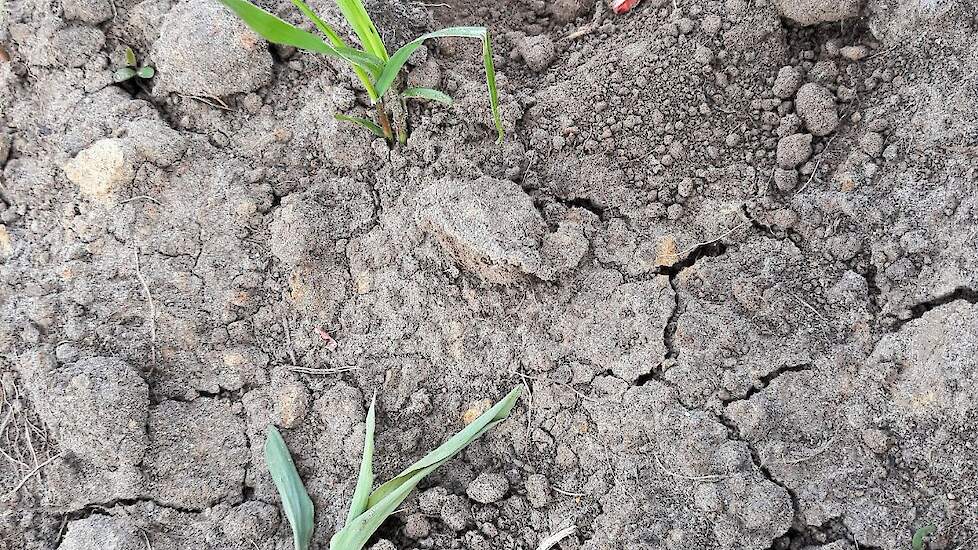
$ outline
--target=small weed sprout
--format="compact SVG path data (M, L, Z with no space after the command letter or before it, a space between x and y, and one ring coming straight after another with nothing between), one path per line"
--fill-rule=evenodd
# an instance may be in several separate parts
M926 525L916 530L912 538L912 550L924 550L926 542L926 540L936 529L934 525Z
M475 420L440 446L393 478L371 491L374 482L372 466L375 425L375 397L371 403L366 419L364 449L358 476L345 526L334 534L330 541L330 550L361 550L371 536L397 508L424 477L453 457L473 441L507 417L521 394L521 388L517 387ZM282 437L274 426L268 426L265 445L266 463L281 498L284 512L292 528L295 550L307 550L312 539L314 510L312 502L305 489Z
M392 89L400 71L412 53L428 39L443 37L477 38L482 41L490 108L499 142L503 136L490 40L487 29L483 27L452 27L424 34L409 42L390 56L377 29L360 0L335 0L346 21L355 33L363 49L359 50L348 46L338 33L328 25L301 0L290 0L310 20L328 41L288 23L245 0L219 0L252 29L270 42L294 47L331 56L345 61L349 64L369 96L371 104L376 106L377 121L337 114L337 120L355 123L390 141L394 139L395 129L384 103L385 96L391 91L399 102L412 98L451 103L451 98L443 92L428 88ZM403 144L407 138L406 124L400 124L397 129L397 139Z
M154 67L140 65L137 61L136 56L132 48L127 46L125 50L125 66L117 69L113 74L113 78L114 82L119 83L135 78L146 80L153 78L155 71Z

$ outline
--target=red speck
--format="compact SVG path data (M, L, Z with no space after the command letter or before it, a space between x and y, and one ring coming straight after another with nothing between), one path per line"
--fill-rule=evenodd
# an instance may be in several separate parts
M641 0L612 0L611 5L613 11L617 14L622 14L627 12L637 5Z
M327 347L330 351L334 351L337 346L337 342L332 338L328 332L319 327L315 327L315 331L320 338L326 343Z

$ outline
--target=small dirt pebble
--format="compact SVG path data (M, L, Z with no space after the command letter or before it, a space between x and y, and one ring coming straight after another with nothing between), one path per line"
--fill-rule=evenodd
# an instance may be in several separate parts
M799 115L805 123L806 128L815 136L825 136L831 133L838 127L839 119L833 95L826 87L815 83L809 83L802 86L798 91L796 97L796 108Z
M124 140L113 138L106 138L98 141L82 151L64 166L64 173L70 181L78 186L80 193L91 200L105 204L114 204L126 186L132 182L135 174L135 168L133 160L134 153Z
M550 10L553 15L555 20L559 23L567 23L589 12L594 7L594 0L555 0L550 6Z
M773 94L778 97L784 99L789 99L793 97L803 82L803 77L801 72L796 67L790 66L785 66L780 69L772 87Z
M535 508L540 508L545 506L551 501L551 486L547 476L540 474L533 474L527 477L525 485L527 498L530 504Z
M884 146L884 139L882 135L876 132L868 132L859 139L859 145L861 150L871 157L875 158L880 156L882 154Z
M528 67L535 72L543 72L550 66L556 56L556 50L552 39L546 35L524 37L518 44L518 50Z
M415 513L407 517L404 527L404 534L409 538L416 540L424 539L431 533L431 526L429 521L425 515L420 513Z
M443 504L448 496L447 490L442 487L436 487L420 493L418 496L418 504L421 511L426 515L431 516L435 516L439 515Z
M774 181L777 188L783 192L791 191L795 188L798 182L798 172L793 169L776 168L774 174Z
M109 0L62 0L61 3L65 19L70 20L75 20L94 25L104 22L112 18L113 12L113 8Z
M784 169L792 169L806 162L812 155L812 134L794 134L780 139L777 146L777 162L778 166Z
M500 500L505 496L509 489L509 483L506 477L499 473L484 472L469 484L466 491L467 495L474 501L484 504L495 502Z
M440 511L440 515L444 524L454 531L463 531L471 524L472 518L472 514L468 502L464 498L457 495L450 495L445 498Z
M840 53L841 56L851 61L860 61L865 58L870 54L870 50L867 46L861 45L854 46L848 46L841 48Z
M220 3L203 0L189 0L180 3L167 15L161 28L160 35L153 47L153 58L157 64L157 84L162 90L185 94L212 97L252 91L271 81L273 60L266 43Z

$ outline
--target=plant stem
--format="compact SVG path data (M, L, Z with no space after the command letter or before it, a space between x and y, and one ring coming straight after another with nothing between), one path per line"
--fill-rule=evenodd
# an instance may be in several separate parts
M384 133L385 138L389 141L393 141L394 135L388 115L383 101L378 101L376 104L378 118Z

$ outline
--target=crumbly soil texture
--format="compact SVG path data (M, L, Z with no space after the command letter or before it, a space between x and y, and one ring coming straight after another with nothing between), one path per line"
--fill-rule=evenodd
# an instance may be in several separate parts
M391 49L428 29L481 23L491 28L505 137L495 142L478 40L438 39L410 57L403 83L445 89L455 103L407 102L407 144L391 144L333 116L372 114L365 92L341 61L264 42L214 0L8 0L0 12L0 550L288 550L293 541L262 455L266 426L279 426L317 509L312 549L321 550L344 521L362 450L366 406L377 395L376 476L385 480L422 456L517 385L525 390L511 416L425 480L367 545L375 549L909 550L915 530L931 524L930 550L978 549L978 6L971 0L644 0L623 15L594 0L377 0L366 2ZM156 76L112 82L128 45ZM302 16L287 0L260 0L261 6L298 25ZM324 19L347 31L332 1L311 1Z

